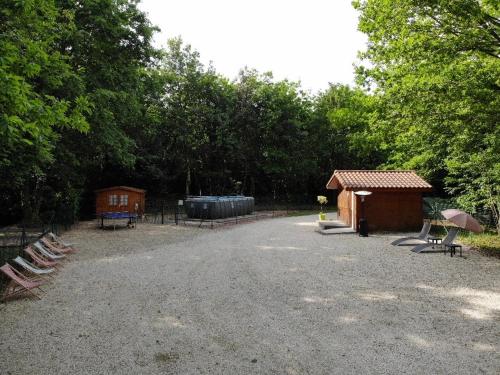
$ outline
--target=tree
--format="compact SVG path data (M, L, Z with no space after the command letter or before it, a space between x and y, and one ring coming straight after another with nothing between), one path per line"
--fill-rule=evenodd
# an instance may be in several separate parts
M91 107L86 96L78 93L61 94L62 88L69 83L79 83L79 78L71 68L69 58L57 50L58 45L62 37L74 27L71 14L59 10L53 1L38 2L32 1L3 2L0 9L0 89L2 93L0 100L0 188L5 198L1 203L8 206L1 208L7 218L11 215L20 215L20 210L28 220L36 219L40 202L41 185L45 178L46 167L54 162L54 148L59 136L59 131L70 129L81 133L88 131L88 123L86 119Z
M160 71L163 81L161 96L157 102L157 107L162 114L163 119L160 123L159 132L161 141L168 153L168 161L170 165L170 172L176 175L184 173L185 179L185 191L188 196L191 192L192 176L200 167L200 161L199 156L202 146L208 142L204 127L204 90L203 83L205 72L204 68L200 61L198 52L193 50L190 45L184 46L180 38L168 40L168 48L164 53L160 65Z
M358 88L351 88L346 85L330 85L328 90L319 94L315 103L315 121L318 127L315 131L318 145L323 150L321 159L329 162L322 169L329 174L335 169L368 169L375 168L384 161L386 156L381 147L380 133L371 131L370 122L377 105L377 97L368 94Z
M241 172L237 175L244 191L250 194L272 195L276 197L279 191L285 196L298 191L304 192L304 184L315 171L315 152L309 141L309 128L312 108L310 99L301 91L297 83L286 81L274 81L271 73L259 74L256 70L245 69L240 72L237 83L237 99L234 114L234 132L237 143L236 153L232 159L238 161Z
M500 184L496 170L500 161L498 142L492 140L498 139L500 63L499 3L492 1L462 0L453 2L433 0L399 0L391 2L380 0L367 0L353 3L361 12L359 28L369 36L368 50L361 56L371 62L371 67L358 67L358 76L361 82L379 93L381 101L371 125L372 131L383 134L383 141L389 151L389 160L385 163L386 167L399 167L416 169L433 183L439 190L443 189L449 193L469 196L466 201L480 203L484 190L495 194L495 187ZM483 185L481 189L470 188L479 184ZM465 205L470 210L474 209L469 205Z
M83 92L91 103L93 110L88 117L89 132L84 135L71 131L61 132L61 136L56 148L57 162L51 170L51 195L60 196L65 206L72 206L74 211L78 211L79 199L73 200L70 205L66 197L87 197L82 203L85 211L92 212L93 189L111 184L127 183L132 180L137 156L137 140L148 125L143 122L145 111L144 100L147 76L143 70L153 66L159 52L151 46L152 35L157 29L151 25L145 14L137 8L137 1L113 0L91 0L82 2L74 0L58 0L57 4L61 11L72 15L74 26L58 43L60 52L67 55L73 71L77 73L82 85L66 85L67 93L73 90Z

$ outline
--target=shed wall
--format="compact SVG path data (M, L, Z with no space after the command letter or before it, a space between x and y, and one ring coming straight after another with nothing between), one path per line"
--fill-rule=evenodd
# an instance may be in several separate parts
M145 201L145 193L141 192L132 191L123 189L112 189L110 190L100 191L96 193L96 215L105 212L121 212L126 211L131 212L135 212L135 203L138 203L139 206L138 213L142 215L144 213ZM118 205L109 205L109 195L118 195ZM128 195L128 205L120 205L120 195Z
M422 192L407 192L403 191L397 192L380 192L374 191L372 195L368 196L365 200L365 216L368 220L369 230L376 230L400 231L409 230L418 230L421 228L423 219L422 200ZM356 196L355 223L356 231L358 228L358 221L361 216L361 202L360 198Z

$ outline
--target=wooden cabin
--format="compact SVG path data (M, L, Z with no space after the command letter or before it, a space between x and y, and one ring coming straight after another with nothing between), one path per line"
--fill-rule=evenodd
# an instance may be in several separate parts
M404 231L417 230L421 228L423 219L422 194L433 190L432 186L413 171L344 170L336 170L326 185L327 189L335 189L339 190L337 201L339 219L354 229L359 230L358 226L361 215L361 198L353 193L357 191L371 191L371 195L365 197L364 208L364 213L368 223L369 230L381 231L385 230L392 231Z
M98 216L103 213L108 212L123 212L136 213L140 215L144 214L145 206L145 196L146 190L124 186L115 186L112 187L95 190L96 196L96 215Z

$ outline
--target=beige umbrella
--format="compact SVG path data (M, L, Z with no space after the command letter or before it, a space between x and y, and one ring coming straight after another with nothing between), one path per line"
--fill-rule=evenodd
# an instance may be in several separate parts
M446 219L455 224L459 227L473 232L479 233L483 231L483 229L477 220L470 215L463 211L456 209L448 209L440 212Z

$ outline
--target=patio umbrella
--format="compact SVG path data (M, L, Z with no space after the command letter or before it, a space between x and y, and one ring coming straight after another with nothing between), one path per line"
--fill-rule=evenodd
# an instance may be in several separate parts
M484 231L479 223L479 222L470 215L463 211L456 209L448 209L440 212L446 219L455 224L459 227L470 231L478 233Z

